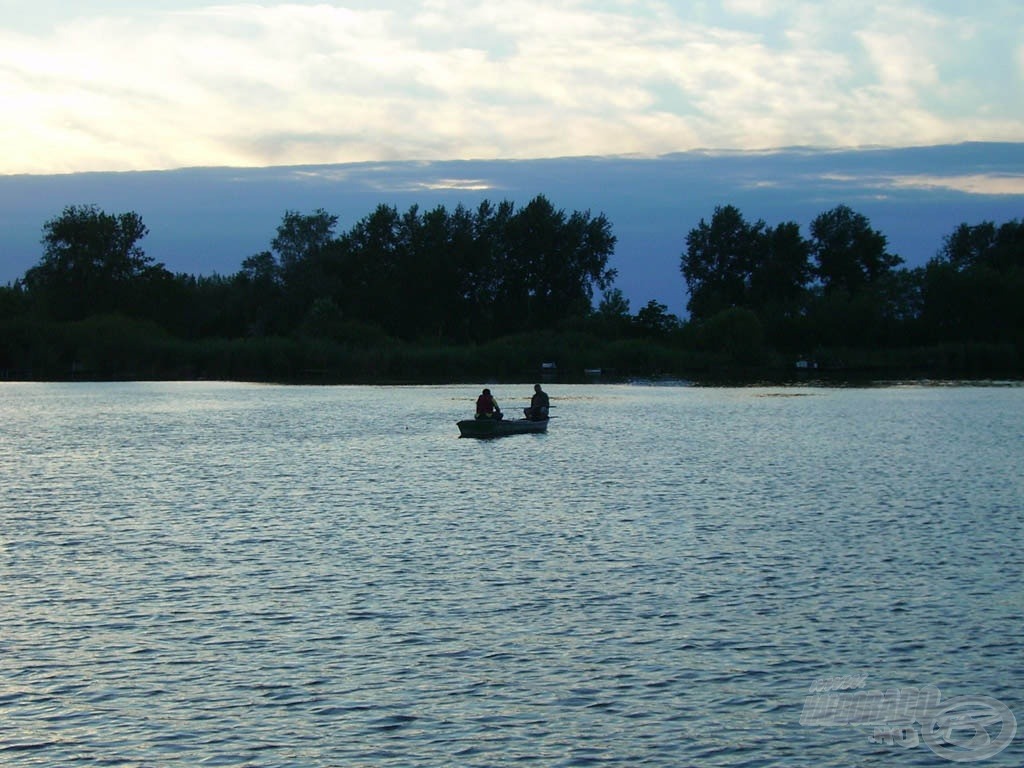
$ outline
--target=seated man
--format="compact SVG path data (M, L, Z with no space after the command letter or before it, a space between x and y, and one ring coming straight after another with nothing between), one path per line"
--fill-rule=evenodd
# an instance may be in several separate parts
M489 389L485 388L477 399L476 404L476 411L475 418L480 419L489 418L497 420L501 420L503 416L495 399L492 395Z
M549 406L549 396L544 392L539 384L534 384L535 394L531 397L531 406L523 410L526 418L533 420L545 420L548 418Z

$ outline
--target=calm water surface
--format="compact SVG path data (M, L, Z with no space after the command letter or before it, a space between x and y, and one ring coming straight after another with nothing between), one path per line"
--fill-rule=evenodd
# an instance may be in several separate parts
M805 702L816 681L837 676L858 677L863 690L936 686L944 698L987 695L1020 719L1022 735L982 765L1024 765L1024 388L1017 386L720 389L664 386L549 386L557 416L547 433L488 441L460 440L454 422L470 412L478 387L283 387L220 383L36 384L0 383L0 763L13 766L441 766L560 765L687 766L954 765L924 745L873 743L870 727L800 725ZM489 384L508 413L526 402L530 386Z

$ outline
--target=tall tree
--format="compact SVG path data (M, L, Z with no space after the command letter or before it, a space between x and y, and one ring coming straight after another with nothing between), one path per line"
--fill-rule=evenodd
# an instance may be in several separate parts
M258 335L279 334L287 331L283 300L285 291L281 267L271 251L265 251L246 258L243 262L241 271L233 278L242 321L248 335Z
M645 334L658 336L666 334L680 327L680 321L675 315L668 313L668 306L651 298L647 304L638 311L635 320L636 326Z
M509 224L507 239L509 246L502 274L512 324L527 328L549 327L564 319L590 314L594 287L604 290L611 285L617 272L606 265L617 241L604 214L594 217L588 212L574 212L570 215L554 206L545 196L539 195L518 211Z
M893 300L905 290L898 282L895 269L903 260L888 252L885 235L872 228L867 218L843 204L816 216L810 227L814 272L820 283L821 292L815 297L809 318L814 335L811 341L816 344L861 347L897 344L901 342L899 328L903 312Z
M321 208L308 215L290 210L286 211L271 243L271 248L277 256L280 277L284 288L284 314L288 326L293 327L300 322L317 298L329 297L332 288L325 264L327 254L335 240L334 231L338 218Z
M400 295L398 287L403 278L403 267L406 261L407 242L402 242L402 219L396 207L381 204L369 215L358 221L342 239L345 264L346 283L342 288L344 295L341 308L360 320L377 325L392 333L398 332Z
M781 350L796 351L806 347L806 317L810 296L810 244L801 234L799 224L787 222L767 229L764 234L763 246L752 268L750 282L750 308L757 313L768 341Z
M483 308L489 305L484 249L475 234L477 216L474 212L459 204L447 219L448 257L444 262L442 268L450 283L449 297L442 307L442 330L444 337L457 341L465 341L477 338L476 334L485 321Z
M272 250L277 253L284 280L288 282L291 275L299 269L301 264L326 247L333 239L338 217L327 213L324 209L320 208L309 215L290 210L286 211L271 243Z
M149 232L138 213L107 214L94 205L66 207L61 215L44 223L42 241L44 253L40 263L26 272L25 283L31 294L43 304L46 312L59 319L79 319L91 314L116 311L134 313L144 308L139 300L144 281L159 280L167 273L164 267L145 255L139 243Z
M704 320L728 308L748 306L750 299L749 293L752 271L764 247L765 223L759 220L751 225L734 205L716 206L710 224L702 218L697 227L691 230L686 237L686 250L681 259L681 272L688 286L690 296L687 306L693 319Z
M901 258L888 252L887 240L884 234L872 228L868 219L845 205L840 205L815 217L810 226L812 252L816 262L816 274L820 279L826 293L844 292L854 295L866 289L891 274L892 270L903 262Z
M1012 220L997 227L992 221L972 226L963 223L946 237L936 257L929 261L924 271L923 286L924 305L922 313L924 323L933 340L980 341L1008 341L1024 345L1024 221Z
M597 315L606 319L626 321L630 320L630 304L628 299L624 295L621 289L617 288L612 288L604 292L597 310Z
M751 267L750 290L752 307L759 311L769 309L777 313L791 316L800 313L803 309L811 274L810 259L810 243L801 235L799 225L793 222L787 222L765 230L763 244Z
M470 339L481 341L508 330L505 318L508 292L506 268L510 264L508 230L515 215L515 205L506 199L495 205L488 200L483 200L472 214L472 244L468 246L467 268L469 279L466 284L467 302L473 318L470 328Z
M398 232L401 245L398 255L401 260L396 266L402 277L393 284L397 299L394 309L395 332L405 338L428 337L437 339L445 337L452 307L460 304L460 276L457 265L458 254L453 250L452 220L444 207L440 205L422 215L415 204L400 219Z
M585 316L591 312L595 288L602 291L610 289L617 275L617 269L607 267L609 259L614 252L617 239L613 233L611 223L603 213L593 217L589 211L575 211L570 215L567 225L567 245L566 262L556 272L557 278L552 281L550 295L555 302L563 303L563 315Z

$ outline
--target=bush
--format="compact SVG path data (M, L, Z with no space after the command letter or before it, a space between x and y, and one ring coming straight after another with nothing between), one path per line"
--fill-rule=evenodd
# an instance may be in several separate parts
M769 358L764 343L764 332L760 321L755 313L748 309L735 307L721 311L702 323L698 328L697 341L699 349L718 357L725 363L745 366L762 364Z

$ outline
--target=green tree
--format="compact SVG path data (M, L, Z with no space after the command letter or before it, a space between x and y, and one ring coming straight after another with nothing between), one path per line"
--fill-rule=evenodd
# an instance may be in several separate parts
M288 319L285 313L285 287L282 268L272 252L264 251L246 258L241 269L232 280L234 307L246 335L258 336L283 333L287 331ZM294 262L293 277L298 272L299 260Z
M765 337L777 348L795 351L806 347L808 339L806 316L810 295L811 268L810 263L810 244L801 234L799 224L787 222L765 230L762 249L752 268L750 282L750 307L756 312L762 323Z
M399 286L404 277L403 268L407 261L407 242L403 242L401 230L403 220L396 207L381 204L369 215L358 221L348 233L342 236L342 250L340 254L345 280L341 288L344 296L338 305L353 317L379 326L394 335L400 335L399 321L401 297Z
M903 259L888 252L887 239L882 233L872 228L868 219L845 205L840 205L816 217L811 224L811 250L814 261L814 272L820 283L820 290L809 312L809 323L814 335L809 341L814 344L865 347L905 343L900 322L906 313L898 303L906 288L895 271Z
M844 291L852 296L869 288L891 274L894 268L903 263L901 258L888 252L887 239L881 232L873 229L865 216L844 205L840 205L816 217L810 225L812 254L816 262L816 275L820 279L826 294Z
M686 250L681 259L681 272L687 284L690 296L687 306L691 316L697 320L707 319L726 309L748 306L750 301L751 274L764 249L765 225L763 221L748 223L736 206L716 206L710 224L702 218L697 227L691 230L686 237Z
M23 282L19 280L5 286L0 286L0 321L26 314L29 308L28 296Z
M301 266L330 244L333 240L338 217L327 213L324 209L320 208L309 215L290 210L286 211L271 243L271 247L278 257L283 280L287 283L294 273L301 271Z
M933 341L1013 342L1024 346L1024 221L1014 220L997 227L992 221L972 226L962 224L946 237L940 250L924 269L922 321L928 335Z
M764 237L751 265L750 282L750 305L758 310L770 309L773 314L793 315L800 314L804 309L811 275L810 258L810 243L801 235L799 225L793 222L787 222L764 230Z
M499 269L502 280L499 294L507 330L546 328L571 317L583 317L590 313L594 287L604 290L611 285L617 273L606 265L617 241L604 214L592 218L590 212L574 212L570 215L554 207L546 197L539 194L509 220L505 239L508 246L503 252L504 259Z
M451 284L441 308L443 337L456 341L465 341L484 338L478 334L487 320L490 303L490 287L494 280L488 277L487 244L477 236L479 210L474 212L460 204L447 218L447 257L440 265L441 272ZM489 204L485 201L479 208L489 208Z
M969 269L983 267L1005 274L1015 269L1024 268L1024 220L1012 220L997 227L993 222L989 221L973 226L962 224L944 239L936 260L948 264L958 272L963 272Z
M160 281L166 277L166 270L146 255L138 242L149 233L138 213L107 214L94 205L66 207L61 215L44 223L42 241L44 253L40 263L26 272L25 285L32 296L51 317L64 320L80 319L92 314L111 312L138 314L146 309L139 300L141 288L146 281Z
M705 350L719 356L724 363L739 365L750 365L762 363L765 355L763 330L760 320L753 311L742 307L732 307L699 322L697 329L698 345Z
M639 310L635 318L635 324L645 335L663 336L680 327L680 319L674 315L667 312L668 306L652 299L644 307Z
M467 305L470 319L469 338L478 341L486 340L516 326L514 312L508 309L509 300L516 291L510 291L507 279L507 270L512 263L509 253L508 231L515 214L515 205L510 201L502 201L496 205L484 199L472 214L472 232L470 242L464 244L466 251L465 262L468 279L465 284Z
M554 326L565 319L590 315L594 288L608 288L616 273L606 265L616 241L606 217L577 212L567 215L540 195L519 211L508 201L495 206L485 200L473 213L460 206L451 214L442 206L422 214L416 205L401 215L393 206L382 206L360 221L327 252L336 255L341 288L334 296L337 305L351 318L376 324L401 338L487 339L493 336Z
M604 292L600 303L597 309L597 314L603 318L614 320L619 319L628 320L630 316L630 306L629 301L624 295L621 289L617 288L612 288Z
M278 275L283 288L282 295L283 302L278 313L281 323L289 329L295 328L317 298L329 297L333 291L328 254L335 241L335 229L338 219L321 208L308 215L290 210L286 211L271 243L271 249L276 254ZM261 264L260 269L265 272L270 266Z

